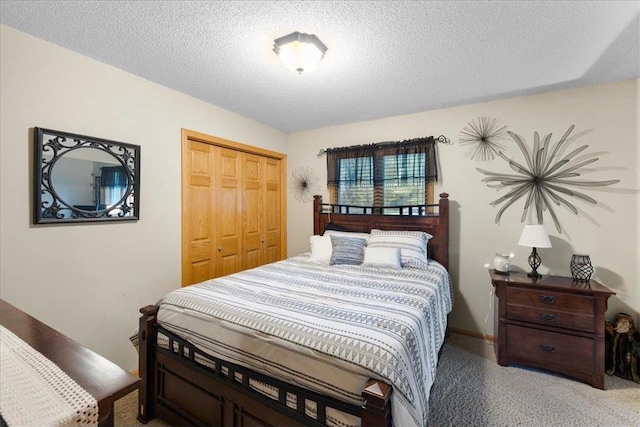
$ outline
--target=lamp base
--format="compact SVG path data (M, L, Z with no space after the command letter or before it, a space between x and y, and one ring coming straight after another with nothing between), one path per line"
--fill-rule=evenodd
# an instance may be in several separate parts
M537 280L539 278L542 276L537 272L537 268L541 265L541 259L537 252L537 251L536 247L533 247L531 253L528 258L528 262L532 270L530 273L527 273L527 276Z

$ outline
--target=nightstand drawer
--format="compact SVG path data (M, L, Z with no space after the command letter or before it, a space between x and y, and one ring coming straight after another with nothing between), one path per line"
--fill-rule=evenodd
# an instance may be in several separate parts
M538 289L528 289L517 287L508 287L506 290L507 300L507 304L512 304L526 306L536 308L592 315L594 314L594 298L591 296L549 291Z
M537 324L577 330L588 332L595 332L594 318L593 315L579 314L561 311L551 310L546 307L536 308L508 303L506 309L507 318L511 320L518 320Z
M568 335L559 333L544 331L512 325L507 325L507 352L511 358L527 361L533 365L540 366L551 370L587 372L591 372L593 368L594 343L593 339Z

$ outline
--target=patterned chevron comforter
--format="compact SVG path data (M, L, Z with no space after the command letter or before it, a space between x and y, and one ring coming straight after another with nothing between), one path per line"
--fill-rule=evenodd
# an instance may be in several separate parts
M447 315L452 307L452 294L448 272L434 260L422 268L387 269L348 265L329 266L309 260L308 253L289 259L173 291L159 302L158 322L212 355L235 362L277 378L353 403L363 403L360 393L368 378L382 379L393 386L392 403L393 420L396 426L426 425L430 389L434 380L439 350L444 340Z

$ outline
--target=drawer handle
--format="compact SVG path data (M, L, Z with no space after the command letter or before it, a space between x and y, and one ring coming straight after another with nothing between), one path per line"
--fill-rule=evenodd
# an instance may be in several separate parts
M541 295L540 298L541 301L546 304L555 304L557 298L555 296Z
M555 352L556 348L555 346L542 344L541 343L540 347L543 351L548 352Z
M543 313L539 313L541 314L539 316L541 320L546 321L555 321L556 317L555 315Z

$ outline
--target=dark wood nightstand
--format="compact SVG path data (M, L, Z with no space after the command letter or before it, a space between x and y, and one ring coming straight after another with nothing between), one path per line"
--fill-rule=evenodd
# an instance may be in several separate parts
M535 280L522 273L499 274L489 269L491 279L498 301L498 363L503 366L514 365L523 365L552 371L572 377L600 389L604 389L605 351L605 315L608 298L616 293L596 281L578 282L569 277L545 275Z

